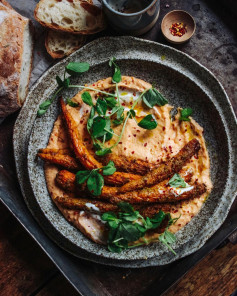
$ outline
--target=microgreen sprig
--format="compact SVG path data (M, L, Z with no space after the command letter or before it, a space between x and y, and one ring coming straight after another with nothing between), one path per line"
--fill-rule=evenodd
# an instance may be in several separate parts
M87 181L87 187L89 191L90 191L92 195L97 196L101 194L102 189L104 185L104 177L102 176L108 176L114 174L115 171L116 173L116 169L113 161L109 161L109 162L106 166L96 169L94 169L90 171L86 170L87 171L78 171L76 174L76 183L80 185Z
M169 213L164 213L163 211L159 211L153 218L144 218L139 212L134 210L132 206L128 203L124 202L120 202L118 205L121 211L118 214L111 212L104 213L102 216L102 220L107 222L107 227L109 228L108 241L108 249L112 252L120 253L122 251L126 249L135 247L149 243L150 242L143 237L149 229L155 229L159 227L165 219L168 219L168 223L164 233L159 236L162 238L158 239L164 244L175 254L176 254L170 245L175 242L175 237L172 233L168 231L168 227L177 221L177 219L172 219ZM135 242L141 238L144 240L134 245L130 245L130 243Z

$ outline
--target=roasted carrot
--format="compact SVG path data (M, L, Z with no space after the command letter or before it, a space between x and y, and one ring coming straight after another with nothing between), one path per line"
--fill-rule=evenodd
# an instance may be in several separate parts
M80 162L86 169L90 170L103 167L103 165L94 158L89 152L81 140L78 131L76 123L67 109L66 105L61 97L60 102L61 106L63 115L67 128L68 132L74 151L76 157ZM113 175L109 176L105 176L105 181L109 184L113 184L117 186L124 184L130 181L131 180L136 180L140 178L142 176L132 174L117 172L116 171Z

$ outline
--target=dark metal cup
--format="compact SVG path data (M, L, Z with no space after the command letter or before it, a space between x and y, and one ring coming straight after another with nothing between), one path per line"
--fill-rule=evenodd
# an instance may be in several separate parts
M137 36L145 33L152 28L155 24L158 18L160 10L160 0L102 0L103 6L104 11L109 22L113 27L116 30L123 33L132 35Z

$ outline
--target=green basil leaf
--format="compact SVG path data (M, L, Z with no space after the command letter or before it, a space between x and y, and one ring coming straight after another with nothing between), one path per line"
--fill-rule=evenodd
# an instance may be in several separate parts
M109 163L102 169L103 175L108 175L106 176L114 174L115 171L116 173L116 167L115 169L114 163L113 161L109 161Z
M105 99L109 107L112 108L116 106L117 102L115 98L113 97L107 97L103 98Z
M116 118L118 119L113 120L113 124L117 125L121 125L119 124L123 123L124 119L124 107L118 107L116 110ZM114 108L116 108L115 106Z
M112 57L109 62L109 66L111 67L114 66L115 70L114 69L114 74L112 78L112 82L115 83L119 83L121 80L121 73L120 69L116 63L114 62L116 62L116 58L114 57Z
M76 183L79 184L83 184L88 178L91 172L89 171L78 171L76 174Z
M113 135L113 131L110 127L109 131L111 131L106 133L105 141L110 141L108 140L112 139Z
M96 171L92 171L87 181L87 187L88 189L93 195L98 196L101 194L102 189L104 185L104 180L103 176L102 176Z
M158 213L152 218L150 220L152 224L152 229L154 229L160 226L163 221L166 217L166 215L163 211L159 211L159 213Z
M93 119L91 118L89 118L87 122L87 130L89 131L93 125Z
M176 173L169 181L169 185L174 188L184 188L188 185L187 184L184 180L180 175Z
M137 211L132 212L134 213L119 213L119 218L124 221L130 221L132 222L138 219L139 215L139 212Z
M64 85L63 81L62 80L59 76L56 76L56 80L59 87L63 87Z
M113 253L122 253L120 252L124 249L113 244L108 244L108 250Z
M175 235L167 230L165 230L165 233L164 231L166 242L169 244L171 244L175 243L176 239Z
M161 95L161 94L157 89L153 88L151 88L142 96L143 101L147 107L152 108L156 105L161 106L163 106L169 102Z
M109 66L112 67L114 62L117 60L115 59L117 58L113 57L109 60Z
M180 116L179 120L182 121L190 121L189 115L190 116L191 116L193 112L194 111L190 108L186 108L182 109L180 113L181 113Z
M134 211L134 210L131 204L130 204L126 202L120 202L119 201L118 206L123 212L128 213L133 213Z
M120 70L117 66L115 69L115 72L112 78L112 82L115 83L119 83L121 80L122 79Z
M127 114L129 115L129 118L133 118L134 117L135 119L136 115L136 114L134 110L132 109L130 109Z
M45 100L41 105L40 103L39 109L46 110L47 110L52 103L48 98L47 100Z
M129 242L132 242L138 240L142 235L142 234L136 225L128 222L124 222L119 225L118 230L121 237L122 237Z
M105 221L110 221L117 220L117 217L115 213L111 212L105 212L107 213L103 213L103 215L101 217L102 220Z
M107 105L106 101L103 100L99 98L98 99L96 103L96 110L99 115L105 115L107 110Z
M107 120L105 118L98 116L99 117L95 117L93 122L92 129L92 136L97 137L97 138L102 136L107 132L105 131L104 130L105 126L106 128Z
M87 63L72 62L70 63L66 66L66 72L70 74L71 75L76 76L89 70L90 65Z
M138 124L139 127L149 130L155 129L157 126L158 125L156 120L154 116L151 114L148 115L141 120Z
M112 153L111 149L107 148L103 148L99 150L94 153L98 156L103 156L107 154Z
M84 103L90 106L93 106L93 103L92 98L89 92L83 92L83 95L82 93L81 97Z
M37 116L40 117L45 114L47 110L41 109L40 108L37 112Z
M71 100L72 99L67 99L67 103L69 106L74 107L74 108L79 106L79 104L78 103Z

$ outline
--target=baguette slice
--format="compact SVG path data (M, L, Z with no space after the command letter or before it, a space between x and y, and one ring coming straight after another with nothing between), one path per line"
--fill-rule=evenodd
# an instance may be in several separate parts
M0 117L4 117L14 112L22 106L27 94L32 65L33 51L33 28L30 20L20 15L4 0L0 1Z
M105 22L102 10L98 7L92 4L88 1L82 0L40 0L35 9L34 14L36 20L42 25L55 30L60 31L68 32L76 34L93 34L102 31L105 27Z
M45 44L47 52L51 55L51 57L55 59L58 58L62 58L69 55L73 52L81 47L82 47L85 42L86 38L85 35L77 35L64 32L61 32L52 30L48 30L45 40Z

